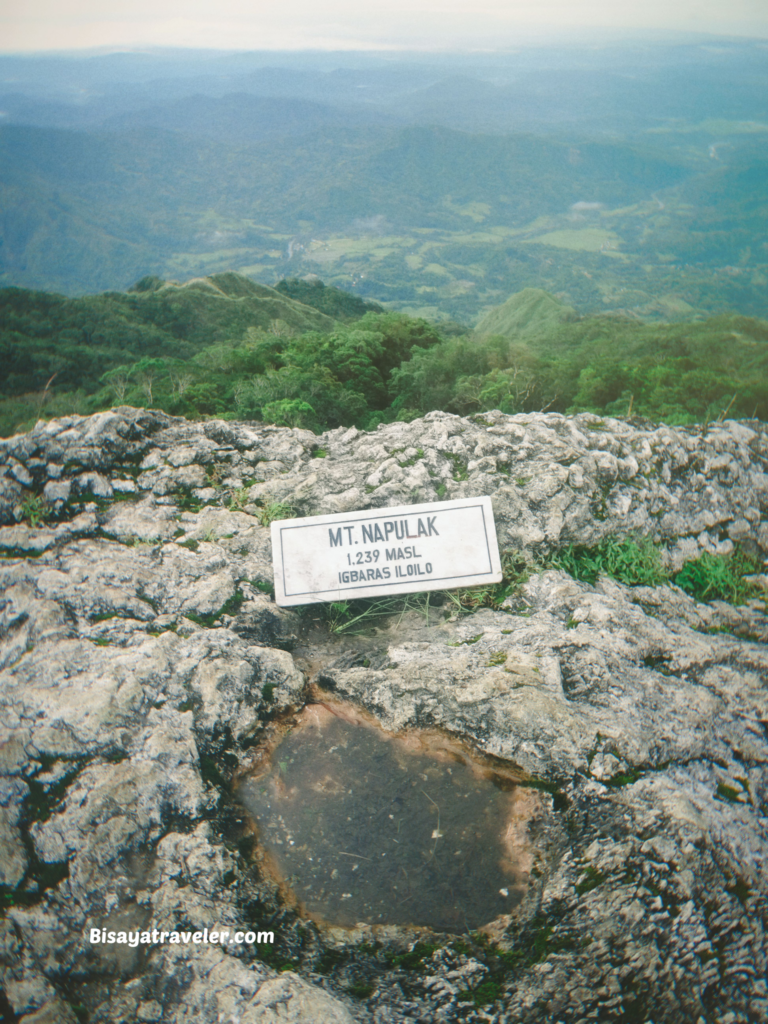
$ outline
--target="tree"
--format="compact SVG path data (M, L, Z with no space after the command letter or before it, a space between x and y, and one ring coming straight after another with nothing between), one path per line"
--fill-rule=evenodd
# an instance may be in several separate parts
M116 400L119 405L123 405L130 378L132 368L126 365L122 365L103 374L100 379L102 383L106 384L113 390Z
M166 360L155 358L145 358L140 360L131 367L131 376L139 382L146 397L148 407L152 407L153 403L153 389L156 379L166 372Z
M316 426L317 420L315 411L311 405L305 401L298 399L282 399L268 404L263 408L263 417L265 421L279 426L300 427L311 429Z

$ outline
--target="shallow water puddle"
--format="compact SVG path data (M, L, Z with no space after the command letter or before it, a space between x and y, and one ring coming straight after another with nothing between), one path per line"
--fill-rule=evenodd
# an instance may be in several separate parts
M390 737L375 726L347 720L341 710L313 704L299 716L299 724L278 745L265 772L242 782L237 795L257 823L259 840L279 881L290 887L302 910L310 916L342 927L364 922L375 924L414 924L455 931L474 929L511 910L521 897L532 860L524 837L526 816L520 802L515 782L471 761L442 737L414 734L402 738Z

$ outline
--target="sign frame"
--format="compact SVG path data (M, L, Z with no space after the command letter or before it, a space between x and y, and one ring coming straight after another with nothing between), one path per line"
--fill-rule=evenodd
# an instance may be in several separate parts
M503 577L491 500L489 495L421 504L379 508L272 521L271 532L276 604L283 606L323 603L499 583Z

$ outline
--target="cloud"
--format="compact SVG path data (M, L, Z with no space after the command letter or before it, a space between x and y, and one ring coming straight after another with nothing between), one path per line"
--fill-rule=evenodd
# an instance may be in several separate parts
M384 215L379 214L363 218L355 219L352 226L354 231L361 234L369 234L378 235L385 234L390 228L388 221Z
M3 50L56 49L108 46L191 46L231 49L472 48L500 49L531 40L531 34L597 29L685 31L768 37L768 6L762 0L689 0L629 0L617 5L614 0L500 0L483 0L471 7L463 0L374 0L281 0L220 0L213 15L208 0L106 0L29 0L6 4L0 18Z

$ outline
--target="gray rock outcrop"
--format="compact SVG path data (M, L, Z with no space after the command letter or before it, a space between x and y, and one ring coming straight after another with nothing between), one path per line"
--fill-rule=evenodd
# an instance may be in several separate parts
M567 544L593 545L607 536L645 536L658 543L673 570L703 552L727 554L737 544L764 559L768 553L768 432L762 424L729 422L685 430L583 416L485 414L470 420L439 413L365 434L352 429L323 434L222 421L192 423L125 407L89 418L69 417L0 442L0 697L2 708L0 835L2 988L10 1011L24 1022L141 1020L199 1024L210 1021L588 1021L767 1021L768 627L764 602L699 604L673 586L629 588L602 577L593 587L552 569L535 572L501 608L422 619L414 612L364 638L331 637L274 604L268 522L288 510L305 515L490 494L502 549L534 560ZM515 914L488 927L494 941L436 939L416 930L322 929L299 919L253 858L251 834L231 791L276 723L311 700L350 701L391 731L435 727L519 768L527 795L526 840L537 850L526 895ZM275 947L213 943L120 945L89 941L92 928L119 932L273 930ZM410 960L385 955L420 938Z

